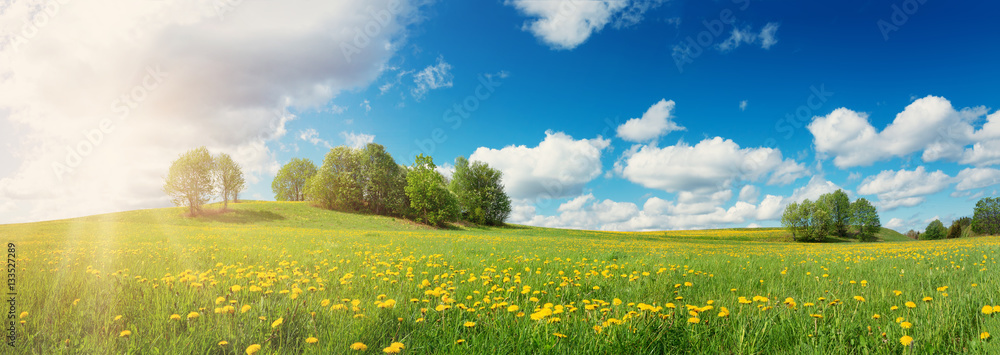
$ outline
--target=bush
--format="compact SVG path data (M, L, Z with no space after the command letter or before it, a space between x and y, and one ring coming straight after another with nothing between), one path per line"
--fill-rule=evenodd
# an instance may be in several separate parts
M961 224L956 219L949 228L947 236L948 239L953 239L960 238L962 235L962 231L963 229Z
M1000 234L1000 198L983 198L977 202L971 224L971 228L975 233L989 235L996 235Z
M920 239L927 240L935 240L944 238L948 232L941 221L936 219L929 224L926 228L924 233L921 235Z
M911 239L913 239L915 240L919 238L920 234L920 233L911 229L907 233L906 231L905 236Z

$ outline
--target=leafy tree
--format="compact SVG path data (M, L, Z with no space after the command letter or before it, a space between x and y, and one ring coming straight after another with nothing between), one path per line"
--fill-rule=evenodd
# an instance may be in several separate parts
M420 154L416 156L412 167L406 175L407 182L405 192L418 222L441 226L447 222L457 220L459 213L458 201L453 193L447 189L444 183L444 177L434 169L436 168L431 157Z
M397 216L402 215L407 206L405 191L406 181L405 168L397 164L393 158L381 144L369 143L361 152L359 168L360 168L360 181L363 191L364 201L368 211L376 214Z
M949 228L946 238L951 239L961 238L963 230L961 223L958 221L960 220L955 220Z
M511 212L511 202L504 190L502 183L502 174L499 170L491 168L485 163L477 161L470 163L465 157L457 157L455 167L455 171L449 186L451 191L457 195L458 200L462 215L469 221L477 224L494 225L502 225Z
M942 239L946 236L947 230L939 219L935 219L925 228L925 233L921 234L920 238L924 240L933 240Z
M201 206L209 201L214 195L213 175L214 163L212 156L204 146L189 151L181 155L172 164L165 179L164 192L170 196L173 203L178 206L188 206L190 215L194 215L201 211Z
M795 240L802 241L823 241L830 232L832 225L830 214L826 206L820 203L815 203L807 199L800 203L793 203L787 206L781 220L782 224L791 231Z
M308 179L314 176L317 172L317 168L313 162L307 159L293 158L290 162L284 165L278 172L272 183L272 190L275 194L275 199L279 201L304 201L306 193L306 186Z
M339 146L331 149L324 158L324 162L315 175L308 180L306 192L309 199L318 203L324 208L348 211L358 211L364 206L363 183L361 169L362 154L360 150L344 146Z
M991 198L984 198L978 201L975 207L971 225L972 231L979 234L988 235L996 235L1000 234L1000 198L993 197Z
M816 202L822 205L829 211L831 226L829 226L831 233L841 237L847 237L848 229L852 215L850 197L842 190L839 189L833 193L823 194Z
M228 202L231 200L235 201L239 193L245 189L246 185L240 165L233 160L229 154L221 153L214 158L214 167L213 172L215 180L218 185L218 189L224 201L224 205L223 210L228 209Z
M881 223L876 209L866 198L860 198L851 204L850 224L854 226L859 231L859 239L862 241L876 241L876 235L881 229Z
M905 236L911 239L913 239L915 240L919 238L920 234L920 233L911 229L907 233L906 231Z

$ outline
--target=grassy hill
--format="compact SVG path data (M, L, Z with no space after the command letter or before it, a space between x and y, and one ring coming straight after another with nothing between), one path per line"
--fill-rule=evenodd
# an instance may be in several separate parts
M901 353L901 336L914 336L917 353L1000 352L1000 343L978 342L980 331L1000 332L998 319L983 317L980 311L1000 282L991 260L1000 257L1000 237L984 237L942 241L865 243L787 243L785 230L772 228L639 232L600 232L513 226L503 228L459 226L439 230L396 218L338 213L311 207L304 203L248 202L232 205L233 212L186 218L182 208L142 210L47 222L0 226L0 239L16 244L17 344L12 353L201 353L244 354L260 346L259 354L286 353L326 354L351 352L351 344L362 343L374 354L399 341L408 352L457 354L480 353L676 353L682 349L695 353ZM905 330L890 320L903 316L916 330ZM898 234L883 230L882 239L900 239Z

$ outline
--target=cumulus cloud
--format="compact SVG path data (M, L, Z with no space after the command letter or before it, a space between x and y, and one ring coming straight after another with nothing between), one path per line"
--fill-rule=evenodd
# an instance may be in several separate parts
M0 130L24 132L11 150L21 164L0 181L0 206L15 202L18 211L1 214L0 223L67 217L134 208L170 205L162 190L162 178L171 163L181 152L204 145L214 152L229 152L244 168L251 184L279 167L268 145L287 133L285 127L295 110L320 109L342 91L365 87L375 80L406 37L406 27L414 22L418 8L409 1L394 2L390 0L317 2L294 0L282 2L242 2L233 9L217 9L214 2L139 1L123 6L117 1L97 0L59 12L31 37L22 36L20 24L38 11L39 1L9 3L0 14L0 22L18 26L3 26L0 60ZM354 30L375 23L381 28L376 36L359 38ZM386 14L381 22L370 13ZM60 174L55 167L57 163L66 166Z
M562 132L545 131L546 136L536 147L518 146L509 146L499 149L480 147L470 156L469 161L482 161L503 172L504 188L512 198L519 199L558 198L581 195L584 184L601 175L602 170L601 155L604 150L609 147L610 141L599 136L595 138L576 140Z
M355 148L364 148L368 144L374 142L375 135L361 133L347 132L345 131L340 133L341 137L343 138L346 145Z
M299 131L298 139L305 141L317 146L322 146L328 148L332 148L332 145L327 141L319 138L319 132L314 129L308 128L309 129Z
M940 192L946 188L953 182L952 178L940 170L929 172L922 166L911 171L907 170L884 170L877 175L866 178L857 189L858 193L864 195L877 195L879 206L885 210L891 210L900 207L910 207L915 206L925 201L925 196Z
M431 90L442 88L448 88L453 86L453 76L450 71L452 67L449 63L445 62L443 57L439 57L435 65L429 66L414 74L413 78L415 86L411 91L412 96L418 100L423 99L426 94Z
M616 172L630 181L646 187L671 192L685 191L696 193L710 193L731 189L736 181L756 181L771 174L769 184L788 183L806 174L805 167L791 160L783 159L780 150L765 147L755 148L742 148L731 140L716 137L710 139L706 139L693 146L680 142L676 145L660 148L653 145L636 145L622 155L615 165Z
M927 162L940 160L959 161L965 164L988 165L1000 162L1000 157L993 148L1000 148L1000 144L993 146L1000 135L1000 117L996 113L990 116L990 120L980 131L976 131L971 123L985 115L986 109L981 107L956 110L949 101L941 97L927 96L913 102L897 115L893 122L879 133L871 124L868 115L844 108L836 109L827 116L815 117L808 127L813 136L817 152L834 157L833 163L840 168L865 166L894 157L901 157L922 151L922 159ZM974 142L976 147L963 149Z
M768 23L763 26L759 32L754 32L750 27L740 28L733 28L730 33L730 36L725 40L717 45L717 49L722 52L726 52L734 50L743 44L752 44L759 43L763 49L768 49L778 42L775 36L779 26L777 23Z
M523 30L531 32L534 36L553 49L570 50L585 42L591 35L599 32L610 23L619 28L631 26L641 21L645 12L660 5L664 0L592 0L588 1L572 0L508 0L505 4L514 6L523 15L530 18L523 25Z
M683 130L686 129L673 122L672 110L673 111L676 103L672 100L661 99L660 101L653 105L639 118L631 118L623 124L617 127L617 135L624 140L634 142L640 142L652 140L673 131Z
M748 105L748 100L743 100L739 102L739 107L741 111L745 111Z
M991 168L966 168L958 173L955 180L958 182L955 188L958 191L964 191L982 188L1000 184L1000 170Z

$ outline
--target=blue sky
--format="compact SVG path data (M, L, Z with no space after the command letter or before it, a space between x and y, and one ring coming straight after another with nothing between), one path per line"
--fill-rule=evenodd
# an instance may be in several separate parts
M143 39L159 48L181 47L184 51L158 50L142 57L120 52L114 59L132 64L159 57L189 86L162 95L178 100L205 71L219 87L198 97L217 97L219 91L252 91L261 82L277 87L235 99L225 96L188 109L190 121L169 115L165 98L140 109L149 122L175 122L165 125L226 132L159 146L156 151L170 157L186 146L207 145L220 151L264 153L236 154L254 177L245 197L274 199L269 186L276 166L298 156L320 163L329 146L371 141L384 145L399 162L408 163L416 152L430 153L439 165L451 164L457 156L471 157L501 168L515 203L512 222L556 227L628 230L775 226L783 205L839 188L876 202L884 225L900 230L923 228L933 217L949 220L971 214L976 198L995 195L1000 179L1000 118L994 86L1000 76L995 64L1000 47L991 15L999 8L992 2L846 1L826 3L778 1L512 1L406 1L385 25L369 14L386 13L392 2L358 3L345 9L310 9L292 0L285 10L319 13L329 10L332 15L316 19L336 41L289 30L282 45L265 40L260 51L250 50L252 38L216 42L176 33L176 26L154 26ZM44 205L58 202L23 193L18 182L32 177L32 151L54 150L80 139L67 133L51 143L15 132L50 132L55 120L30 116L41 107L67 105L47 98L27 112L16 102L3 102L0 137L11 140L0 158L0 209L9 216L0 223L43 219L167 204L151 187L156 184L153 166L140 172L150 182L133 187L147 197L146 202L113 204L45 213ZM294 27L295 14L270 17L266 8L243 6L198 25L198 33L263 33L240 27L252 19ZM9 56L14 78L32 78L25 62L49 40L43 34ZM352 61L343 61L342 45L354 43L354 30L374 23L380 30ZM226 67L190 63L236 60L243 74L230 76L206 69ZM251 54L240 59L200 46L201 42L224 46L229 52ZM219 118L231 112L257 112L261 119ZM239 127L257 128L254 134L228 136ZM121 81L135 80L143 65L136 65ZM24 200L36 203L27 212L14 210ZM73 30L56 23L41 30ZM14 79L8 90L28 84ZM292 67L310 75L286 74ZM64 9L61 16L71 19L73 9ZM47 160L37 163L51 175ZM67 204L86 204L82 196ZM78 65L91 59L69 58Z

